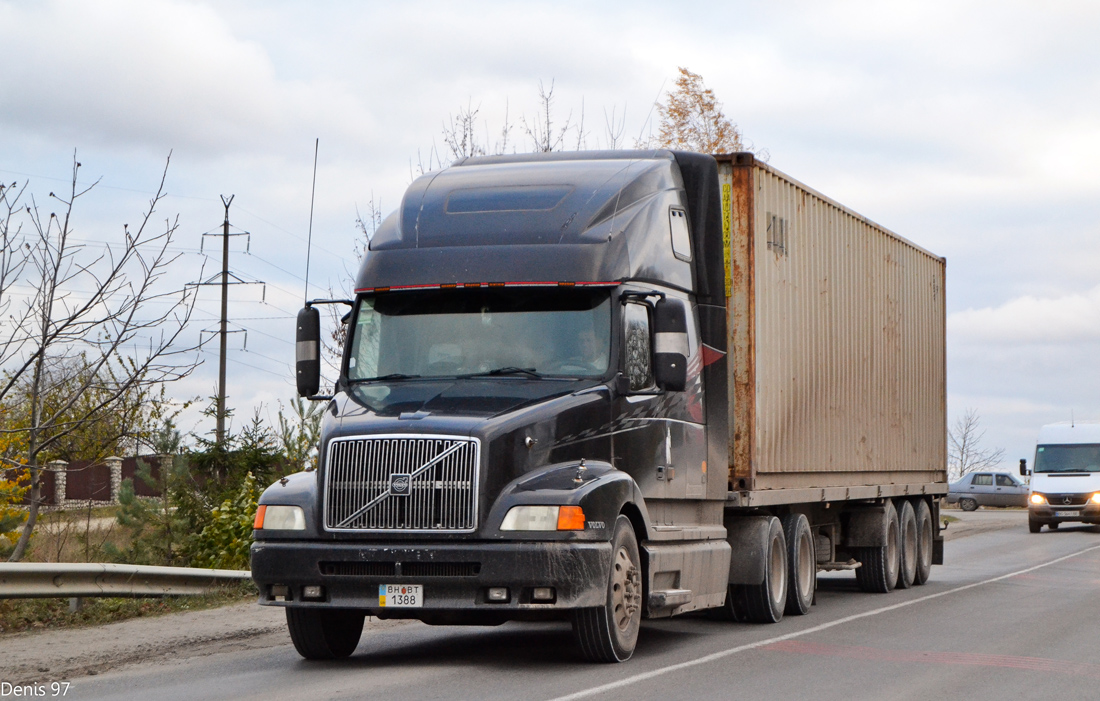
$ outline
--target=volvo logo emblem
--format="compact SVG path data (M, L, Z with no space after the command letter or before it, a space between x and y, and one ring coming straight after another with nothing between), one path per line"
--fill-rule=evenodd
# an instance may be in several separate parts
M411 492L411 475L406 473L397 473L390 476L389 490L392 496L409 496Z

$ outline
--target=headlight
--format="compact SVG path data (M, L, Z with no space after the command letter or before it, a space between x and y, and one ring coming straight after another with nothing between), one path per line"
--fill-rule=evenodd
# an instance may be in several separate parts
M1100 504L1100 492L1096 492L1091 496L1091 500L1093 503Z
M303 508L297 506L275 505L260 505L254 523L254 529L275 530L305 530L305 521Z
M501 531L546 531L569 530L585 530L585 516L580 506L538 506L530 505L512 507L506 515L501 526Z
M1029 503L1037 505L1042 505L1047 503L1046 498L1042 494L1033 492L1029 498Z

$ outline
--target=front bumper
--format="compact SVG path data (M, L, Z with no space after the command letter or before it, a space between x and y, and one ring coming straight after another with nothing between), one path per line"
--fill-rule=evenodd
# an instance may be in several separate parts
M1034 504L1028 504L1029 519L1046 523L1081 522L1095 524L1100 524L1100 505L1090 502L1083 506L1063 506L1047 504L1038 505Z
M259 602L264 605L359 609L384 618L416 618L429 621L458 622L464 612L469 622L521 618L556 617L570 610L605 605L612 546L609 542L524 542L414 545L359 543L256 541L251 548L251 571L260 593ZM420 584L424 587L423 608L379 608L379 584ZM508 587L508 602L488 602L487 591L490 587ZM535 587L554 587L555 597L549 602L531 600ZM310 585L324 586L323 599L303 600L303 587ZM286 586L288 595L284 600L273 595L271 586Z

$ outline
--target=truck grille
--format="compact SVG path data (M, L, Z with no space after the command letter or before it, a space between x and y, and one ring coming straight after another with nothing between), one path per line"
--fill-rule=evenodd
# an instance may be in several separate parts
M1046 494L1047 501L1052 507L1065 506L1080 506L1086 504L1092 493L1085 493L1083 494Z
M477 527L477 482L479 458L479 442L475 439L446 436L415 436L400 435L338 440L330 442L326 473L325 524L327 530L419 532L430 531L471 532Z

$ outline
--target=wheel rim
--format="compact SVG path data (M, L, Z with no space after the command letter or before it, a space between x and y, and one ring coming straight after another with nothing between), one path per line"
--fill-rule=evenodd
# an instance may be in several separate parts
M813 582L813 578L816 568L816 563L811 545L809 533L804 532L802 538L800 538L798 552L799 559L798 566L798 576L799 596L805 596L812 590Z
M921 522L920 537L918 547L921 557L921 561L922 565L930 566L933 543L932 525L930 519L926 519Z
M894 578L899 568L899 555L898 548L899 544L897 523L892 521L889 525L887 531L887 542L886 549L888 573L888 578Z
M784 545L781 536L773 542L770 549L769 578L772 600L775 607L781 609L786 597L786 564L783 549Z
M639 570L632 560L626 546L618 548L612 570L612 608L613 618L617 628L621 631L627 631L633 623L636 614L640 611L641 583Z

